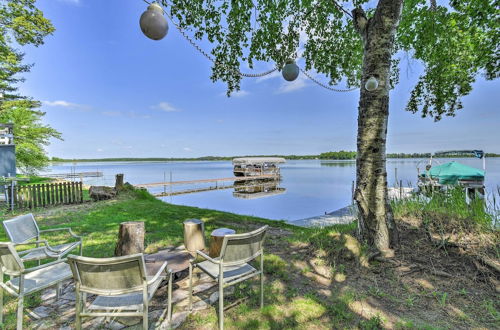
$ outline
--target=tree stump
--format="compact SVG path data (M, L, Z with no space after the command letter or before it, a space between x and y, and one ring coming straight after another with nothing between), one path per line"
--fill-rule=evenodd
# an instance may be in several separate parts
M115 190L118 192L122 191L124 188L124 174L116 174L115 186Z
M184 232L184 243L186 250L190 252L194 252L197 250L205 250L204 226L204 222L198 219L190 219L183 222Z
M121 256L135 254L144 252L144 241L145 229L144 222L134 221L120 223L120 229L119 227L118 241L115 250L115 256Z
M226 228L220 228L213 231L212 230L211 237L211 241L209 251L209 256L213 258L219 257L221 252L222 244L223 244L224 236L230 234L235 234L235 230L230 229Z

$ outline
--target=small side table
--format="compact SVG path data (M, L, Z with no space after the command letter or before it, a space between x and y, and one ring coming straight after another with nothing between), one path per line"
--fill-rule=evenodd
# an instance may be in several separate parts
M235 230L227 228L220 228L213 231L212 231L211 235L211 239L209 251L209 256L213 258L219 257L220 256L223 240L225 235L234 234L236 233Z

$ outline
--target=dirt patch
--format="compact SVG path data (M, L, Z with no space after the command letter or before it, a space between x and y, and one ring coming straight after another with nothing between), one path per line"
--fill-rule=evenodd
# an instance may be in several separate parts
M491 328L500 328L500 306L498 293L499 273L493 268L481 262L481 257L487 256L493 263L498 262L494 252L498 249L498 233L493 233L479 237L471 232L448 239L446 244L437 244L433 237L440 236L418 221L411 219L411 221L399 220L398 225L402 244L393 259L387 260L382 259L372 261L368 267L360 266L358 246L353 248L351 236L337 233L330 235L331 243L328 247L324 241L319 249L313 237L310 243L287 243L286 247L280 244L268 244L268 251L278 256L286 262L290 276L286 286L305 294L314 294L321 301L331 301L332 297L340 296L342 292L350 292L352 296L346 303L350 312L355 315L355 319L347 320L345 325L361 325L368 320L379 319L384 328L419 328L428 326L457 329L467 329L472 327ZM279 240L281 235L270 232L270 237L268 241Z

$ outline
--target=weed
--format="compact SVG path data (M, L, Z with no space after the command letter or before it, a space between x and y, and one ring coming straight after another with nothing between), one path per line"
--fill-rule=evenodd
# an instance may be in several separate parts
M359 326L361 329L366 330L375 330L382 329L383 327L383 322L380 316L381 315L377 315L372 317L368 320L364 320L360 321Z

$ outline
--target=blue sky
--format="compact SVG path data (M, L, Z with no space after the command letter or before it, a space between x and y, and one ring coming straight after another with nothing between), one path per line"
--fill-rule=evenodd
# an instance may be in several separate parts
M22 93L43 101L44 121L63 133L64 141L53 141L48 150L50 156L70 158L139 157L195 157L207 155L283 154L314 154L334 150L355 150L359 91L347 93L335 93L318 86L303 76L293 83L286 82L277 74L264 79L246 78L242 84L242 91L229 98L225 97L225 85L220 82L214 83L209 79L211 63L193 48L170 23L169 34L161 41L148 40L140 31L138 21L147 4L139 0L39 0L38 4L57 29L40 48L26 47L26 61L36 64L20 89ZM500 81L477 81L471 94L463 99L465 108L453 118L447 117L438 123L404 111L406 101L421 68L417 62L402 62L401 83L391 93L390 116L388 134L388 152L429 152L445 149L482 148L489 152L500 152L499 101ZM260 69L266 70L272 64L263 64Z

